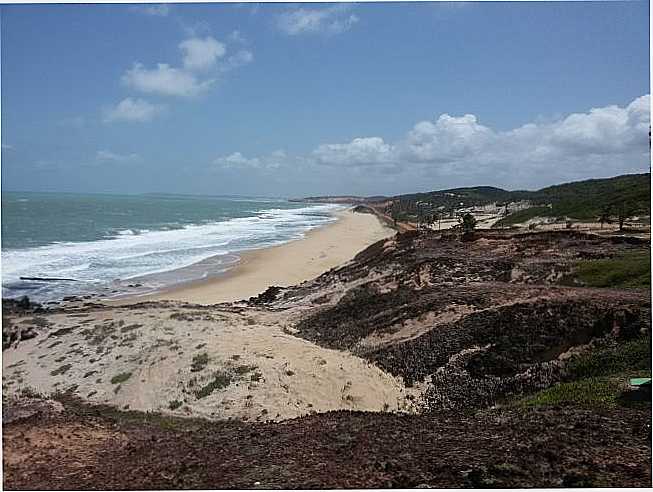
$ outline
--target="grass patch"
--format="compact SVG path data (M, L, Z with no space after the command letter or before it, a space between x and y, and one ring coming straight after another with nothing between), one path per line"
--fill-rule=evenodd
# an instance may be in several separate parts
M548 405L578 405L594 407L612 407L634 404L626 398L625 392L629 389L628 379L632 377L651 377L651 337L647 336L571 358L566 367L567 373L565 381L515 401L518 406L534 407ZM650 401L639 404L651 405Z
M625 342L615 346L574 357L568 362L567 369L571 378L576 379L604 376L631 371L651 371L651 338L648 336Z
M126 333L133 330L137 329L143 326L142 324L134 324L130 325L124 326L120 329L121 333Z
M613 258L583 261L576 263L575 277L583 284L590 287L637 288L650 288L651 269L650 254L647 250L622 254Z
M518 406L529 407L575 405L590 407L645 406L650 407L652 401L631 401L623 397L629 389L628 379L632 376L645 376L645 373L622 373L622 374L604 377L588 378L576 381L561 383L516 401ZM651 375L649 370L647 377Z
M496 227L506 227L511 225L525 222L536 217L543 217L551 215L551 208L543 206L538 206L515 212L503 218L494 225Z
M206 352L193 356L190 372L198 372L203 370L206 366L208 364L209 358L208 354Z
M124 372L116 375L111 379L111 384L118 384L122 383L126 381L131 377L132 373L130 372Z
M183 402L179 400L173 400L169 402L168 408L171 410L175 410L182 406Z
M626 388L624 379L618 378L588 378L583 380L557 384L551 387L524 398L519 401L520 405L529 407L551 405L577 404L595 406L616 406L619 394Z
M243 366L238 366L234 368L234 371L237 375L242 376L258 368L256 367L258 366L241 365Z
M62 374L63 374L69 370L72 366L71 364L65 364L54 370L50 372L51 377L52 376L56 376Z
M213 374L213 379L206 385L202 387L195 392L196 399L201 399L206 397L213 393L216 389L217 390L225 388L230 385L231 381L231 375L224 372L218 371Z
M114 333L117 327L117 323L106 323L102 325L98 324L94 325L94 329L86 329L81 332L90 345L99 345L101 344Z

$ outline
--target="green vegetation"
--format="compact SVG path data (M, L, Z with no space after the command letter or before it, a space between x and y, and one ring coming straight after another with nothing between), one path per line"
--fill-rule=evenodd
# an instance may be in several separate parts
M594 179L557 185L534 191L509 191L492 187L479 187L459 188L398 196L391 198L394 202L391 212L392 216L400 220L414 220L420 215L438 213L453 217L452 210L464 207L482 206L496 202L499 206L512 202L526 200L534 204L533 208L516 212L502 219L500 225L505 226L522 222L537 216L550 217L567 217L578 220L597 220L621 222L627 217L635 215L650 215L650 174L639 174L625 175L604 179Z
M168 406L170 410L175 410L182 406L183 402L179 400L174 400L170 401Z
M505 217L496 223L494 227L506 227L525 222L536 217L541 217L548 216L551 210L549 207L543 206L536 206L513 213Z
M594 179L553 186L534 192L535 200L547 200L551 202L555 211L554 215L565 215L581 219L586 219L598 217L606 206L611 206L616 209L623 203L632 204L633 208L650 213L650 174L634 174L632 175L624 175L606 179Z
M449 189L422 193L408 194L394 197L395 200L402 200L408 202L426 202L431 204L435 207L441 207L448 212L451 208L475 206L476 205L484 205L496 202L499 203L523 200L531 192L525 191L509 191L494 187L484 186L477 187L468 187Z
M111 379L111 384L118 384L122 383L126 381L131 377L132 373L130 372L124 372L116 375Z
M208 396L216 390L225 388L230 385L231 381L231 376L229 373L217 371L213 375L213 379L206 385L202 387L196 391L195 395L197 399L201 399Z
M647 336L578 356L574 357L568 364L566 368L568 373L566 381L518 400L517 404L523 406L578 404L593 406L615 406L623 403L619 397L628 387L628 378L637 376L650 377L651 371L651 337Z
M529 193L525 199L529 200L535 204L551 204L550 208L538 210L540 216L557 217L568 217L579 220L599 220L602 216L605 222L611 217L615 217L620 222L627 217L638 214L650 215L650 174L637 174L635 175L626 175L605 179L595 179L553 186Z
M191 367L191 372L198 372L204 369L208 363L209 359L208 353L204 352L193 357Z
M133 330L137 329L143 326L142 324L134 324L130 325L124 326L120 329L121 333L126 333Z
M520 401L521 405L528 406L558 405L569 404L577 404L593 406L616 406L618 398L621 392L626 389L627 382L625 378L613 377L611 378L589 378L577 381L557 384L547 389L543 390Z
M37 390L31 387L23 387L20 391L21 396L23 396L27 398L46 398L46 395L37 391Z
M650 253L646 251L637 251L620 255L612 258L581 261L576 264L575 277L584 285L591 287L634 288L650 288L651 266Z
M477 222L475 218L469 212L462 217L461 222L462 229L465 234L469 234L473 233L476 227Z
M258 368L256 367L258 366L241 365L243 366L239 366L235 367L234 371L240 376L241 376L250 372Z
M56 376L62 374L63 374L69 370L72 366L71 364L65 364L54 370L50 372L51 377L52 376Z
M643 337L590 353L575 357L570 361L567 367L571 377L575 379L604 376L630 371L642 372L651 371L651 341L650 337Z

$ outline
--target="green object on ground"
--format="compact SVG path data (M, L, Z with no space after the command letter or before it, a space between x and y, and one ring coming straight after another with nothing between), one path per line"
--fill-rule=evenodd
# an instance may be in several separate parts
M630 381L630 385L633 386L641 386L649 384L650 386L652 379L653 378L631 378Z
M577 263L575 275L586 287L638 288L650 288L651 270L651 260L649 251L633 251L608 258L593 260L584 260Z

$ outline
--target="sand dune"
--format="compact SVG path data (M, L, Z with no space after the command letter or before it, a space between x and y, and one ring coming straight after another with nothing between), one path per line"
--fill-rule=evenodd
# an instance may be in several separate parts
M289 314L250 309L242 312L169 304L137 308L110 308L51 315L46 318L51 325L49 331L3 353L4 387L11 392L27 388L43 393L71 390L91 402L138 410L170 412L183 415L250 420L280 420L318 412L341 409L379 411L395 411L407 408L406 391L402 382L366 361L347 352L327 349L292 335L285 328Z

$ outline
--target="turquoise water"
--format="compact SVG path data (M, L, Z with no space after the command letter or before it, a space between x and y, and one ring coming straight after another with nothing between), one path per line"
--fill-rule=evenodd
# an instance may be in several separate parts
M114 293L122 291L128 282L146 276L152 285L143 287L160 288L173 281L174 275L157 275L198 263L208 267L193 270L195 276L204 277L223 270L233 264L239 251L271 246L302 237L305 232L333 221L332 213L337 207L326 205L306 205L277 199L192 196L155 194L133 196L3 192L2 198L2 277L4 298L25 295L40 301L57 300L66 295ZM63 278L71 280L51 281L21 280L20 277Z

